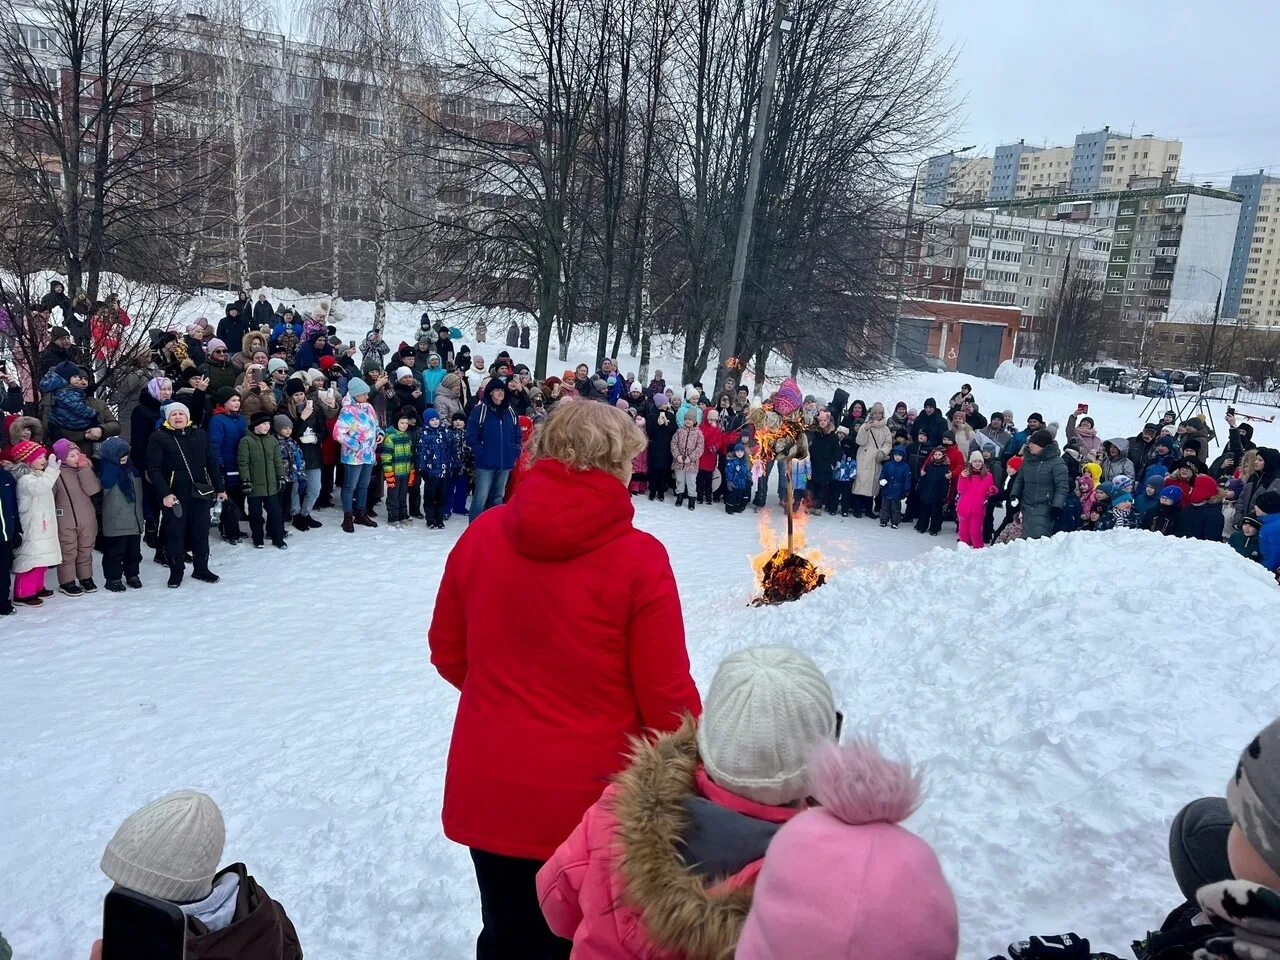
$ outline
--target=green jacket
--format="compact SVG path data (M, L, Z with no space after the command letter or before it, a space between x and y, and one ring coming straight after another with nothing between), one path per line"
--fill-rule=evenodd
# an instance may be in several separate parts
M393 476L399 479L407 478L414 468L415 454L412 436L393 427L388 427L379 448L380 458L385 477L389 478Z
M278 494L283 485L281 452L277 438L271 433L263 435L250 431L240 440L237 456L241 480L248 496L265 496Z
M1258 534L1247 538L1242 531L1236 531L1229 539L1229 545L1238 553L1246 558L1263 564Z

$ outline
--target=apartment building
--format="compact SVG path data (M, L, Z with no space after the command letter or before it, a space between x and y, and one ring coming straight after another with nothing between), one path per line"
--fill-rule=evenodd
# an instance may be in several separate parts
M1019 356L1036 356L1047 347L1046 338L1051 335L1054 309L1068 255L1085 270L1095 272L1101 284L1110 253L1111 231L1067 221L1040 221L1006 215L994 209L957 209L925 205L914 218L907 253L904 286L907 295L919 300L960 302L1018 308L1021 312L1014 351Z
M1252 271L1250 301L1247 305L1248 316L1262 316L1265 305L1257 301L1275 296L1262 297L1260 289L1275 286L1264 281L1276 280L1276 263L1262 263L1268 252L1267 241L1274 237L1278 214L1274 192L1280 185L1280 178L1270 177L1260 170L1257 174L1233 176L1229 189L1241 196L1241 208L1228 283L1224 296L1222 314L1226 317L1246 319L1242 301L1247 275ZM1264 202L1268 208L1264 211L1259 209ZM1262 200L1266 191L1267 201Z
M1192 321L1211 317L1229 276L1241 204L1240 196L1232 192L1184 184L1136 181L1131 190L1016 199L992 205L968 205L979 216L989 212L1018 219L1070 223L1111 236L1102 306L1111 332L1102 346L1115 359L1138 364L1143 362L1153 323L1168 321Z
M1023 140L997 147L990 159L990 175L985 197L990 200L1006 200L1073 193L1113 192L1126 189L1134 178L1163 177L1176 181L1182 152L1181 141L1147 135L1127 138L1104 127L1100 130L1078 134L1071 145L1036 147ZM959 163L959 158L938 157L930 161L926 197L929 203L952 203L969 201L954 198L944 189L950 182L945 178ZM972 167L985 158L969 158L963 162Z
M1252 227L1240 274L1240 292L1237 315L1240 321L1252 324L1273 327L1280 323L1280 245L1277 241L1277 228L1280 224L1280 179L1267 178L1268 182L1259 184L1256 203L1251 212Z
M991 188L993 161L991 157L961 157L950 153L929 159L923 174L923 184L920 196L923 203L933 205L952 205L956 203L977 200L988 196Z

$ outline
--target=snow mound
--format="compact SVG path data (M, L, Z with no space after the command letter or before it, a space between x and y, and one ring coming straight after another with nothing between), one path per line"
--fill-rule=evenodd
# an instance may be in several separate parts
M1203 795L1222 795L1241 748L1275 715L1275 672L1241 667L1267 663L1274 653L1269 625L1280 615L1280 593L1270 575L1220 544L1167 539L1136 530L1077 535L981 550L932 551L914 560L864 567L839 564L828 584L795 604L735 613L723 596L704 611L686 608L689 622L721 621L726 626L715 645L696 644L695 665L704 684L719 657L748 645L788 642L805 649L829 673L848 731L867 732L926 767L926 801L910 825L935 846L959 900L964 956L990 956L1026 934L1076 931L1120 955L1180 901L1167 861L1168 824L1181 805ZM814 529L810 539L821 548L823 533Z
M996 382L1006 386L1029 390L1034 388L1035 374L1033 366L1021 366L1013 360L1006 360L999 365L994 378ZM1042 378L1042 389L1058 391L1063 390L1080 390L1079 386L1074 381L1055 375L1047 373Z

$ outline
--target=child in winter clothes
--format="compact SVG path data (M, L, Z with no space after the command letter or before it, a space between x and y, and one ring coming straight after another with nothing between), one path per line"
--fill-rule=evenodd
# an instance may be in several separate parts
M644 493L646 489L648 450L647 445L633 458L632 473L628 486L629 491L632 496L640 495ZM647 423L644 416L636 415L634 419L637 426L642 432L646 430Z
M919 487L919 514L916 524L916 530L922 534L927 532L933 536L938 536L941 528L943 511L953 479L946 446L938 446L933 448L921 472Z
M461 413L455 413L452 418L449 434L451 445L450 461L453 465L454 472L448 479L448 491L446 496L443 519L448 520L453 513L466 513L469 488L469 469L470 451L466 444L466 416Z
M810 459L808 457L793 460L791 464L792 475L791 479L792 485L793 510L799 511L806 498L809 481L812 479L812 467Z
M155 899L181 905L186 931L185 956L245 960L301 960L303 955L295 929L281 905L270 897L239 862L218 870L226 839L222 814L210 796L191 790L181 790L152 801L126 818L107 844L99 865L105 875L121 887Z
M704 441L704 448L698 464L697 486L698 492L697 503L713 503L712 481L721 453L727 445L736 442L739 434L727 432L721 428L719 412L713 408L707 410L700 428Z
M881 496L880 527L891 525L895 530L899 527L901 516L901 502L910 492L912 486L910 469L906 461L906 449L902 446L894 446L891 456L882 466L879 483Z
M65 361L52 368L40 380L39 387L42 394L51 395L51 406L48 413L49 434L55 437L68 430L81 432L99 424L99 414L85 397L88 380L86 372L69 361Z
M853 484L857 474L856 454L842 446L839 458L833 470L833 477L829 490L827 505L828 515L835 515L838 509L841 517L848 517L853 508Z
M424 487L423 500L426 524L429 529L443 529L445 516L446 483L461 467L455 461L456 449L448 430L442 426L440 415L434 408L428 408L425 413L426 421L419 431L417 442L416 473L422 478Z
M273 415L260 410L250 418L249 431L239 442L237 460L242 483L246 493L252 541L256 549L264 547L264 511L266 516L265 532L277 549L286 549L279 494L283 484L283 464L278 440L271 433Z
M783 823L802 813L809 787L805 780L805 760L816 745L839 737L833 692L818 667L806 656L788 647L758 647L732 654L721 663L708 691L700 723L688 719L678 731L633 743L630 765L587 812L576 829L537 874L538 898L549 926L556 935L575 941L575 954L596 958L731 957L751 902L754 884L767 848Z
M691 406L684 413L682 418L683 426L676 431L670 442L670 449L677 480L675 505L679 507L688 497L688 509L694 510L697 485L698 464L704 449L704 438L698 426L698 415L695 407Z
M7 469L0 469L0 616L13 614L15 612L11 599L11 572L14 552L21 541L21 534L17 494L17 484L12 474Z
M75 596L96 592L97 587L93 579L93 551L98 532L98 524L92 497L100 492L101 485L88 458L70 440L63 438L53 444L53 454L62 465L54 490L62 559L58 569L59 591L66 595Z
M1265 491L1254 500L1254 509L1260 521L1259 548L1264 568L1274 573L1280 573L1280 493L1273 491Z
M1159 497L1163 484L1163 473L1146 480L1140 493L1135 496L1135 504L1134 508L1137 515L1137 526L1141 529L1149 529L1148 520L1159 504Z
M933 851L924 841L900 825L920 806L920 775L906 764L888 760L870 743L862 740L843 746L820 742L807 765L810 790L817 804L789 821L771 841L736 951L735 960L863 960L897 958L913 960L954 960L958 951L958 916L954 897Z
M100 448L101 463L103 558L103 572L106 590L113 592L125 592L125 584L133 588L141 588L140 571L141 552L140 547L144 526L142 484L140 474L130 462L130 447L128 442L118 436L104 440Z
M1125 492L1116 494L1112 501L1110 509L1101 516L1095 529L1101 531L1113 529L1129 529L1136 528L1138 524L1138 519L1132 494Z
M1232 878L1201 886L1195 893L1198 905L1216 933L1195 956L1216 960L1231 958L1254 958L1264 960L1280 955L1280 817L1280 779L1275 775L1280 763L1280 721L1273 721L1244 748L1226 790L1226 805L1232 822L1226 839L1227 864Z
M54 487L60 475L58 462L50 459L47 449L31 440L16 443L8 452L13 462L8 468L16 481L19 518L23 538L13 553L12 568L14 575L14 602L30 606L40 606L53 593L44 587L46 568L60 564L62 556L58 533Z
M280 447L281 452L283 485L280 494L280 504L282 516L285 522L300 518L301 498L305 488L306 480L305 460L300 446L293 437L293 419L286 414L277 414L273 419L273 429ZM294 523L295 529L306 531L311 528L305 524Z
M1232 548L1242 556L1260 564L1263 562L1260 547L1259 535L1262 522L1258 518L1251 516L1246 516L1241 523L1241 530L1232 533L1229 543Z
M916 433L916 441L908 446L906 460L913 478L920 478L933 446L929 440L928 432L923 430ZM917 517L919 512L918 499L918 483L913 483L912 488L908 495L906 509L903 519L908 522L913 522Z
M746 455L746 447L740 442L735 444L725 466L725 505L726 513L731 514L744 512L748 502L751 486L751 465Z
M974 549L980 549L985 546L983 529L987 500L1000 492L981 452L975 450L970 455L968 463L957 482L957 516L959 540Z
M396 414L394 425L388 428L380 444L380 459L387 490L387 519L390 526L395 527L409 526L411 522L408 514L407 495L409 488L415 484L416 474L413 439L408 431L415 417L414 410L405 407Z
M1181 511L1182 491L1179 487L1170 485L1163 488L1160 492L1158 505L1148 518L1146 529L1167 536L1176 535L1178 531Z

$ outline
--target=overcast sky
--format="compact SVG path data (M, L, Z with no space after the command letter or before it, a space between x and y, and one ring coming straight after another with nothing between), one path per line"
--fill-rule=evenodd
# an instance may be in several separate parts
M1280 73L1274 47L1280 32L1280 3L1275 0L1235 0L1217 4L1202 0L1058 0L937 0L944 37L958 48L957 93L964 98L962 128L953 145L977 144L981 153L1020 138L1038 145L1070 144L1077 133L1109 125L1117 132L1180 138L1183 142L1182 178L1227 182L1233 172L1254 172L1263 167L1280 176Z

